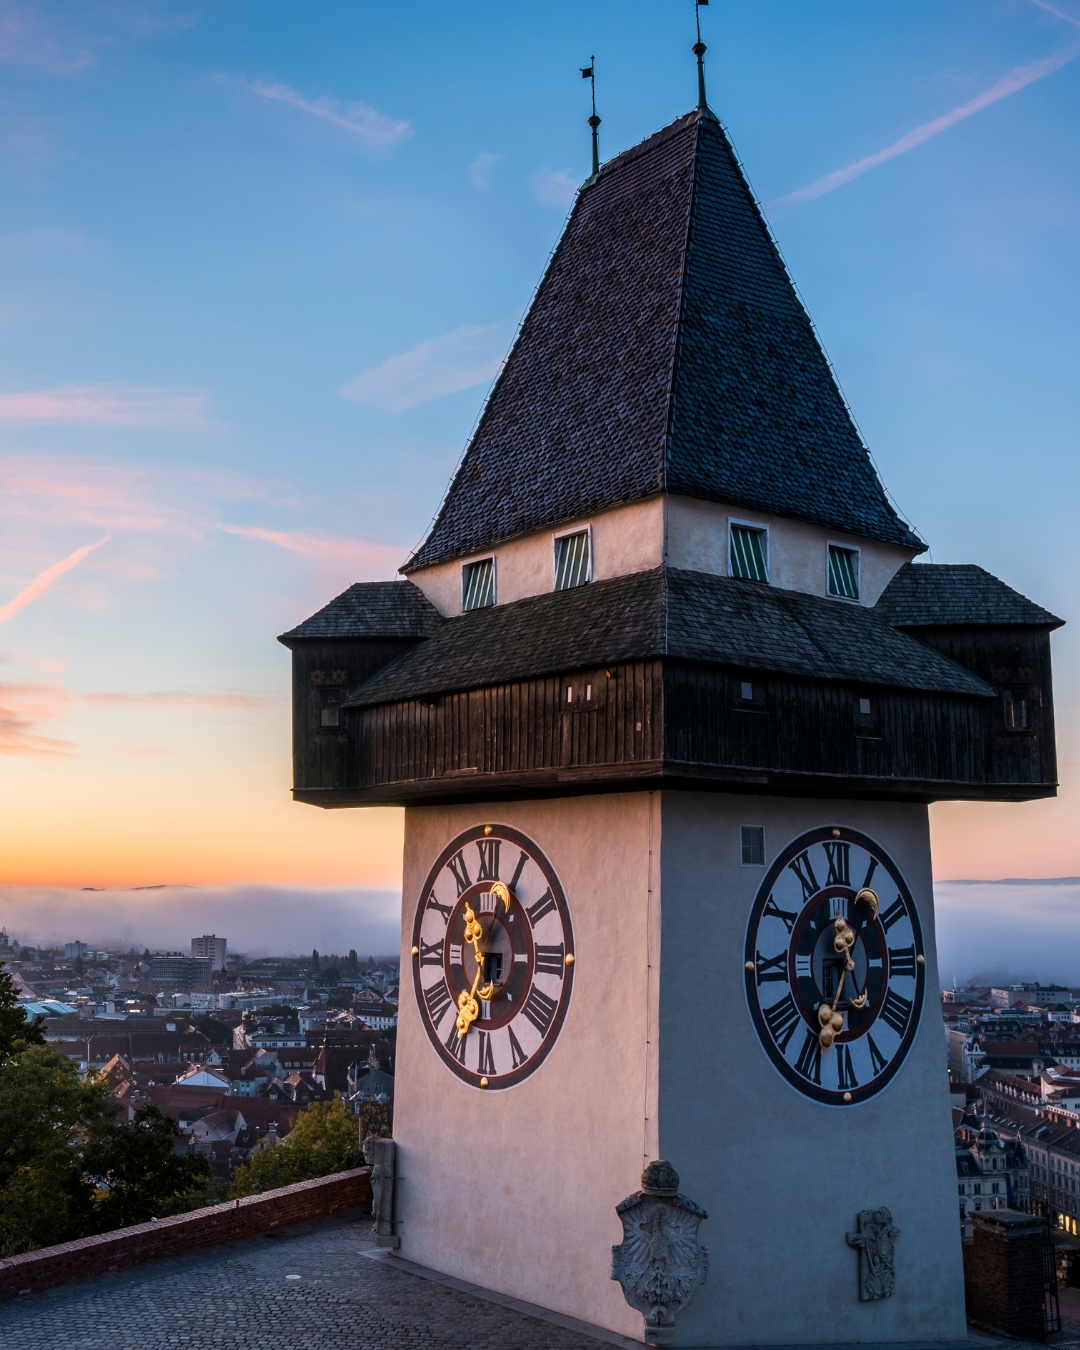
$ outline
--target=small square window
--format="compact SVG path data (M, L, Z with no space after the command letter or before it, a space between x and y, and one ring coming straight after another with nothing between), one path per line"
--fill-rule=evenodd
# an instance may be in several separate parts
M764 828L760 826L741 826L741 860L743 866L763 866L765 861L764 836Z
M337 727L340 723L340 691L334 690L323 692L320 696L320 727Z
M746 702L752 702L754 697L753 682L742 681L740 684L740 698Z
M828 548L828 595L856 600L860 597L859 550L846 548L830 544Z
M495 593L494 559L489 557L476 562L465 564L462 568L462 610L466 612L495 605Z
M588 529L559 537L554 540L555 550L555 590L559 591L578 587L587 583L590 578L590 533Z
M872 711L870 698L859 698L859 713L864 716L870 716Z
M1026 689L1006 689L1003 694L1004 706L1004 724L1006 729L1016 731L1023 731L1028 729L1028 698Z
M768 538L766 530L732 523L730 529L729 567L731 576L768 582Z

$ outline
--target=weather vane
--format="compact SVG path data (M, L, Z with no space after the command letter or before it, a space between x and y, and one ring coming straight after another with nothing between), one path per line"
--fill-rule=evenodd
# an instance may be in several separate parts
M695 0L695 16L697 40L692 49L697 59L698 95L698 110L703 112L707 110L703 57L707 49L701 38L700 21L700 7L708 4L710 0Z
M590 184L595 181L599 173L598 142L598 130L601 120L596 112L595 83L595 55L590 55L590 66L581 69L582 78L591 80L591 89L592 111L587 123L591 127L592 149L592 165L590 178L586 182Z

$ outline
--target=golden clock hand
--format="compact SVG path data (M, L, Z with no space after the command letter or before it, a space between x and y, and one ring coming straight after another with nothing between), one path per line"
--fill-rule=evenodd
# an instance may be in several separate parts
M854 971L854 964L850 953L856 939L856 933L842 916L837 916L835 923L834 950L845 957L845 962L836 991L831 1003L823 1001L818 1010L818 1017L820 1028L818 1039L822 1049L828 1049L833 1045L836 1035L843 1030L843 1017L837 1010L845 981L848 973Z

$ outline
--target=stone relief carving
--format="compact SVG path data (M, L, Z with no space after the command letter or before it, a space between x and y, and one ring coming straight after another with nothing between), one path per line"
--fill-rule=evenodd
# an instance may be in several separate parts
M893 1226L891 1210L883 1208L860 1211L857 1217L857 1231L846 1234L847 1244L859 1250L859 1298L864 1301L876 1300L892 1296L895 1288L895 1242L901 1231Z
M394 1248L399 1247L400 1239L394 1232L394 1220L393 1211L396 1146L392 1139L377 1138L373 1135L364 1140L363 1151L365 1161L372 1167L371 1180L373 1196L373 1211L376 1246Z
M708 1248L697 1243L697 1231L707 1212L678 1192L679 1176L668 1161L651 1162L642 1175L642 1188L615 1207L624 1227L623 1243L612 1248L612 1278L621 1284L627 1302L644 1316L646 1344L663 1345L671 1343L675 1318L707 1276Z

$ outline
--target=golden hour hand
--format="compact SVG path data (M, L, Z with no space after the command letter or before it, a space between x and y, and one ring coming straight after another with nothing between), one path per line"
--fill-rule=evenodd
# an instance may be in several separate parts
M467 901L464 916L464 942L472 947L476 964L476 971L470 991L461 991L457 999L458 1013L456 1024L458 1037L462 1039L479 1016L479 1001L489 1001L494 992L494 981L489 981L480 989L479 984L483 972L485 955L480 945L484 935L483 926ZM507 886L500 882L493 882L490 892L497 902L501 901L508 913L512 895Z
M824 1002L819 1006L818 1017L820 1028L818 1037L821 1048L827 1050L833 1045L836 1037L843 1029L843 1016L837 1011L846 978L855 969L851 954L851 950L856 940L856 932L841 915L835 921L834 950L846 959L832 1003ZM865 992L851 1000L852 1006L860 1008L865 1006L867 996Z

